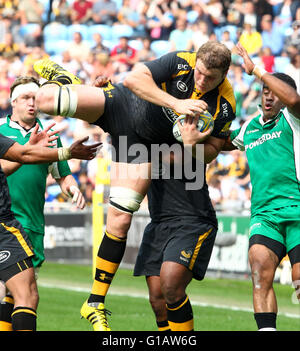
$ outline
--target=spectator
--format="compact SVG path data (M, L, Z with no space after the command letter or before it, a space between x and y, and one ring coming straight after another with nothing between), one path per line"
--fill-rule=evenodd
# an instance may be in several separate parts
M33 32L26 34L24 38L25 51L23 52L27 53L34 47L43 47L44 43L44 39L42 27L43 26L39 25L33 30Z
M233 49L235 45L233 41L232 41L230 37L230 33L228 30L224 30L226 31L223 31L220 42L227 46L228 49L232 51L232 49Z
M213 32L214 27L211 16L209 14L205 13L203 7L202 3L198 2L193 2L192 7L192 11L193 11L198 14L195 16L195 20L191 23L194 24L196 24L201 22L205 22L207 26L207 33L209 34Z
M269 1L267 0L255 0L254 2L256 17L257 15L257 23L256 27L257 31L261 32L262 31L261 24L262 18L266 15L272 16L271 17L272 21L273 19L273 8Z
M9 114L11 114L12 110L10 102L10 93L6 90L0 90L0 118L6 117Z
M180 50L178 51L186 50L188 41L190 40L193 34L193 32L187 27L187 23L186 16L182 15L176 19L176 27L175 29L171 31L170 35L169 40L171 43L171 51L173 51Z
M250 86L250 88L246 97L243 102L243 105L242 105L245 117L250 118L253 114L257 113L258 105L260 104L261 96L260 98L261 89L261 85L259 81L255 79L253 83Z
M137 53L137 59L139 62L143 62L150 61L156 58L155 53L151 50L150 45L151 47L151 42L150 38L146 37L144 38L142 38L142 42L143 46L142 49L138 50Z
M285 0L279 5L278 9L277 14L275 18L276 22L281 26L283 32L285 32L285 30L291 26L292 22L296 20L296 17L297 11L300 7L300 1L298 0Z
M126 66L126 70L129 70L137 61L137 50L129 46L127 37L121 37L119 40L119 44L114 47L111 52L111 59L115 64L116 72L120 72L120 66Z
M102 37L100 33L97 32L93 34L93 38L94 44L91 49L92 52L96 55L104 53L105 54L109 55L110 53L110 49L103 44Z
M92 2L88 0L75 0L72 6L71 17L71 22L74 24L87 24L92 18L92 14L93 2Z
M197 51L199 47L209 40L209 31L207 23L205 21L201 21L192 25L192 34L190 39L187 44L186 50L192 50Z
M21 25L25 25L28 23L38 23L42 24L42 16L44 12L44 6L37 0L20 0L19 6L20 16Z
M300 93L300 54L298 51L298 53L292 56L290 64L288 64L286 68L285 73L292 77L295 81L297 86L297 91L299 95Z
M21 56L24 49L24 45L22 45L15 43L13 37L12 33L8 32L6 32L4 36L4 38L3 42L0 42L0 54L5 57L5 55L10 54L16 56Z
M208 183L208 188L210 196L210 198L215 209L219 207L221 204L223 199L222 196L221 187L221 183L220 179L217 175L213 175Z
M226 24L226 19L224 15L224 8L221 0L210 0L205 4L204 2L202 5L205 13L209 15L211 17L213 25L216 26L221 26Z
M232 25L234 25L238 27L241 27L243 23L243 16L242 12L243 6L243 0L234 0L229 4L227 14L227 24Z
M86 60L90 52L90 48L88 44L84 41L80 32L74 32L73 35L73 41L67 45L67 49L72 59L80 61Z
M243 15L243 19L242 21L243 25L246 23L251 24L252 28L254 28L256 31L257 29L258 22L257 18L257 15L255 10L255 6L253 2L251 1L245 1L241 10Z
M67 0L54 0L52 6L52 11L54 15L54 21L57 22L67 25L70 25L71 23L71 8Z
M60 58L57 59L57 63L73 74L76 75L80 68L80 65L77 60L72 58L69 51L68 50L64 50L66 51L63 51L60 57Z
M256 31L252 24L252 23L245 22L244 25L244 29L240 37L240 42L242 45L247 51L251 56L257 55L262 46L262 38L260 33Z
M14 81L14 77L9 76L9 64L7 60L1 59L0 64L0 91L4 90L8 92L10 92L10 87L13 81Z
M285 41L285 45L284 46L286 50L289 46L295 46L297 49L299 53L300 51L300 19L295 21L292 24L292 28L293 30L291 34L286 37Z
M154 40L168 40L171 32L174 28L174 17L171 9L167 0L156 0L151 3L147 12L147 30L149 31L150 37Z
M275 62L275 58L271 50L268 46L266 46L260 50L259 56L261 60L263 66L267 72L272 73L274 72Z
M276 23L277 22L272 23L272 16L269 14L267 14L262 16L261 23L261 27L262 31L261 33L263 45L263 47L270 47L272 53L276 56L280 55L283 48L284 42L284 37L280 28Z
M116 4L114 1L110 0L96 0L93 5L93 14L92 16L94 23L111 25L115 22L117 21L117 9Z
M122 24L128 25L132 27L135 35L145 35L145 31L144 22L142 18L136 9L132 8L131 3L130 5L130 0L123 0L122 6L118 12L117 17L119 23Z
M241 66L233 64L231 67L231 70L233 74L232 78L230 80L232 84L234 93L236 100L236 114L237 118L242 116L242 105L245 97L249 90L249 85L244 81L243 76L243 70Z

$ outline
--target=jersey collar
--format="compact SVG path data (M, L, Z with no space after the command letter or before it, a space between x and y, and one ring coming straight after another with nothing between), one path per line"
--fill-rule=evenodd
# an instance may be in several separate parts
M29 130L24 129L20 124L12 120L11 119L11 115L7 115L7 123L11 128L19 130L23 137L24 137L32 132L35 126L35 125ZM36 117L36 121L39 125L38 133L39 132L43 130L42 125L39 119L37 118Z
M257 107L260 114L259 121L261 125L261 126L265 126L266 125L274 122L279 116L282 111L283 113L283 108L282 110L281 108L277 115L275 115L272 119L265 121L263 119L263 112L261 104L260 103Z

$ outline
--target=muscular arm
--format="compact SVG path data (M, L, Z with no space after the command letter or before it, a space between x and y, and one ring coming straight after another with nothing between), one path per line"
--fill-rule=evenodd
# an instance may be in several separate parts
M141 98L155 104L169 108L175 109L174 108L177 99L161 89L157 86L148 67L143 64L139 64L133 71L128 74L123 83L125 87L129 89Z
M255 66L244 47L239 43L238 43L236 47L239 55L243 58L244 62L244 66L247 74L254 74L264 82L268 87L281 101L296 118L300 119L300 96L295 89L283 81L272 75L268 73L260 71L259 67Z
M13 161L23 164L32 163L30 164L51 162L58 161L58 149L52 149L44 147L29 145L30 144L23 145L17 144L19 143L14 143L7 151L3 156L4 160Z
M22 165L21 163L8 161L3 159L2 158L0 162L1 166L1 167L5 175L8 176L12 174L19 169Z
M207 104L203 100L185 99L178 99L174 97L168 93L159 88L155 82L149 69L146 65L142 64L138 64L136 68L127 75L123 83L125 87L129 89L139 97L154 104L175 110L179 114L192 115L197 112L202 113L207 109Z

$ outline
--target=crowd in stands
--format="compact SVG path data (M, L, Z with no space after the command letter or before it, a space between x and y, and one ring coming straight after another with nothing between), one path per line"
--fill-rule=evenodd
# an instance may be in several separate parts
M173 50L196 50L207 40L220 40L232 51L232 63L228 76L234 88L237 106L237 117L232 126L234 130L257 113L257 106L260 102L261 83L244 73L240 60L235 51L235 45L239 40L250 54L255 62L263 65L268 72L278 71L287 73L295 79L300 94L300 0L172 0L0 0L0 118L10 113L9 89L13 80L20 75L36 75L33 69L34 60L50 57L68 70L80 77L84 84L91 84L98 75L108 75L113 82L121 82L126 74L136 63L151 60ZM207 179L212 200L217 209L228 212L247 212L250 206L251 186L247 162L244 153L237 151L229 153L222 153L208 166ZM110 151L110 137L97 127L86 124L81 121L57 116L55 120L63 142L66 146L83 135L89 134L91 142L95 140L103 140L104 147L95 160L88 163L74 160L70 162L71 169L85 194L89 205L92 201L92 192L95 188L100 162L109 167ZM47 201L66 201L49 176L49 185L47 189ZM40 116L47 120L49 116Z

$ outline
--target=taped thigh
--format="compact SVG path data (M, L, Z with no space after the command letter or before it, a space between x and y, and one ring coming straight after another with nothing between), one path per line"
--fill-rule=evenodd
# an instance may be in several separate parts
M77 109L78 98L77 93L73 88L72 86L67 86L63 85L58 87L60 88L55 91L54 102L54 114L62 116L73 117Z
M141 194L131 189L123 187L119 187L115 186L117 187L111 187L110 192L110 197L109 199L110 205L119 210L127 213L132 214L140 208L140 205L143 200L144 196Z

